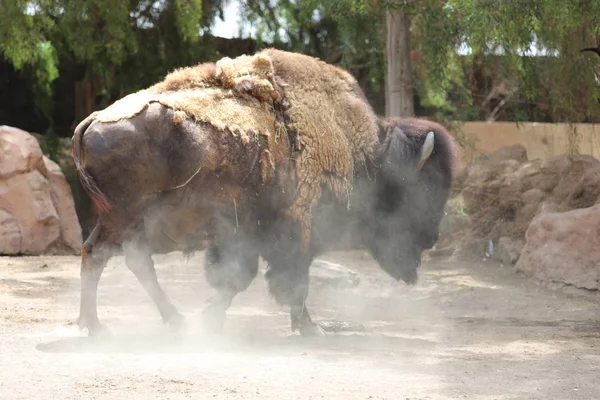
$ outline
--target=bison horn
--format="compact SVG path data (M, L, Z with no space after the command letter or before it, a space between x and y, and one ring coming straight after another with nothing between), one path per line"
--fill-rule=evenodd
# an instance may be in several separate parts
M427 135L423 145L420 152L420 156L419 161L417 167L417 171L421 170L423 166L430 156L434 148L434 132L430 131Z

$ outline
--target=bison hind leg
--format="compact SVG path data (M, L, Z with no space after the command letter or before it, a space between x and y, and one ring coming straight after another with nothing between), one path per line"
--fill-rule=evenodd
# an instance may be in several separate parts
M133 273L156 305L161 316L163 323L167 324L176 329L184 326L184 318L170 301L159 283L152 258L152 251L146 239L145 232L138 230L123 245L123 249L125 257L125 262L127 266Z
M278 304L290 306L291 332L299 331L302 336L326 336L325 331L317 324L313 322L306 305L309 289L309 269L313 258L307 254L300 248L300 242L289 235L284 234L279 236L275 246L263 254L269 265L265 277L268 283L270 294Z
M81 281L80 302L80 309L77 324L82 330L87 328L89 336L97 336L103 333L109 333L106 329L100 322L98 318L97 307L97 292L100 279L104 269L108 261L113 255L112 249L108 241L107 230L100 220L96 225L91 233L82 246L81 257L81 268L80 277Z

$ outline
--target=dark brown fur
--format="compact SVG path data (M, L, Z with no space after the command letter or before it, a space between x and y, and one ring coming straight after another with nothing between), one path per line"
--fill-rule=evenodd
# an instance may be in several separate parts
M81 143L83 134L90 124L94 121L95 113L93 113L79 124L75 130L73 138L72 145L74 163L84 189L88 194L100 213L107 213L110 209L109 201L99 188L93 178L82 165L85 162L84 155L81 150Z
M458 164L459 154L459 149L457 144L445 127L435 122L422 118L391 117L379 119L381 151L385 151L394 156L390 159L401 157L397 163L402 165L389 169L390 161L386 161L386 157L380 160L381 166L379 176L385 181L398 182L398 178L402 179L400 192L404 200L399 210L401 214L412 215L409 225L415 245L419 250L430 249L437 241L439 224L443 215L445 205L449 197L454 174ZM433 151L421 171L416 172L411 168L417 161L426 137L429 132L434 132L435 143ZM386 198L392 195L388 187Z
M92 233L84 244L82 264L82 299L79 324L95 332L100 326L96 315L95 294L99 275L111 254L122 244L127 265L138 277L156 303L165 321L177 320L180 316L163 293L156 280L151 254L175 251L192 252L216 244L223 246L227 243L256 236L260 218L268 225L272 210L282 209L292 201L294 183L289 149L283 158L280 152L271 154L278 167L265 184L261 170L261 155L268 144L264 138L246 143L229 131L219 131L207 124L197 124L189 117L179 124L173 123L175 111L154 102L134 118L110 123L96 122L91 115L76 128L73 148L79 174L90 196L103 210Z

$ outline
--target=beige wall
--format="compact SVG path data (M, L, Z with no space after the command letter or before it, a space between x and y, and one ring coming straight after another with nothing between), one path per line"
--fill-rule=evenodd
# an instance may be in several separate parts
M462 162L468 162L483 153L487 153L508 145L523 144L527 150L529 159L542 158L566 153L568 148L568 132L570 128L569 124L563 123L523 123L518 125L513 122L467 122L462 124L461 128L468 138L475 140L476 152L463 149ZM600 125L588 124L574 124L579 134L579 144L578 149L581 154L590 154L600 159Z

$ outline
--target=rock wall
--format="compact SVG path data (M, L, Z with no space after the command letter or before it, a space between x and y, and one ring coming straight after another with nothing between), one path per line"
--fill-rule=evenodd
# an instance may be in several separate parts
M0 125L0 255L79 254L82 242L81 228L75 210L71 190L59 166L43 155L38 142L31 134L16 128Z
M528 160L524 146L517 145L503 148L483 157L468 165L457 175L452 197L447 206L447 214L442 222L440 239L433 250L428 252L430 257L449 257L455 260L478 260L492 256L507 265L516 265L517 270L546 281L561 282L588 289L600 289L600 251L595 252L594 246L600 247L597 229L592 229L593 221L600 222L600 181L600 161L588 155L570 157L566 155L554 156L544 160Z

